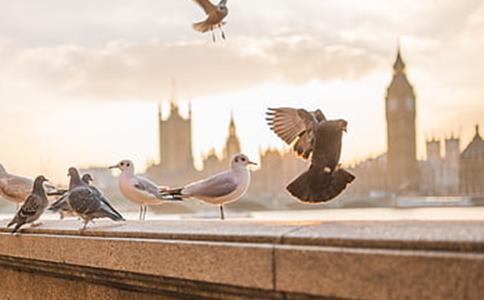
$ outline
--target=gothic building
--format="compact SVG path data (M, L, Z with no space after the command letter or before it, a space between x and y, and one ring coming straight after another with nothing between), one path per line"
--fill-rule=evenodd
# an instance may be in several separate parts
M389 178L388 185L389 190L395 192L407 192L416 190L419 176L416 154L416 99L414 90L406 75L405 65L399 48L397 55L396 60L393 66L393 77L386 93L385 104L387 127L387 169Z
M460 180L460 189L463 194L467 195L484 197L484 141L480 135L478 125L476 125L473 139L464 150L460 156L460 172L459 176Z
M175 99L172 99L170 105L170 116L165 120L163 120L161 106L159 106L158 114L159 130L160 158L161 167L166 171L188 172L194 170L192 151L191 115L191 108L189 108L188 116L187 120L181 116L177 105Z

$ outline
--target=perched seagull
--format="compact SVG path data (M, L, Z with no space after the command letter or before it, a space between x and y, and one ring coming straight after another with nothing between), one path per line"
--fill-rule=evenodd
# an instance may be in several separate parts
M104 196L96 189L91 187L81 180L78 170L72 166L68 172L68 176L70 176L70 181L69 186L73 188L68 193L67 200L70 207L77 215L83 219L84 223L82 229L85 229L89 222L96 218L109 218L114 221L124 221L124 219L119 212L118 212L112 207Z
M0 164L0 197L19 205L25 201L30 194L32 190L34 182L31 178L24 177L11 174L8 173L2 164ZM46 188L48 192L55 191L55 187L51 185L45 184L45 188Z
M307 160L311 154L311 164L309 169L287 186L287 190L294 196L303 202L310 203L317 203L329 201L341 193L356 177L339 166L342 143L342 134L347 130L347 121L341 119L337 120L327 120L324 115L320 110L309 112L304 109L284 108L269 109L267 116L268 124L275 133L290 146L294 142L293 148L297 154Z
M211 204L219 205L220 209L220 218L224 221L224 215L223 204L233 202L239 200L246 192L250 184L250 172L247 167L249 165L256 165L256 163L250 161L246 155L240 154L235 154L231 160L230 170L225 171L199 181L192 183L180 188L164 191L163 193L166 197L170 197L174 199L178 199L195 198Z
M53 203L51 205L48 209L50 211L55 212L59 212L61 221L66 216L71 215L75 215L75 214L70 207L68 201L68 195L69 195L68 191L72 190L73 187L69 186L69 189L57 200ZM84 183L88 185L96 192L100 194L101 194L99 190L95 187L90 184L93 180L92 176L88 173L83 175L81 179ZM110 206L109 202L105 202ZM70 184L71 186L71 181Z
M223 25L225 25L224 19L228 14L228 9L226 5L227 0L221 0L218 5L214 5L208 0L193 0L202 7L207 16L205 20L192 25L194 30L204 33L210 30L212 34L212 38L214 43L216 41L214 32L213 31L214 29L219 28L221 32L223 40L226 38L225 34L222 28Z
M167 199L162 196L163 187L160 187L151 181L141 176L135 175L135 170L133 162L130 160L121 160L118 164L108 167L111 169L116 168L122 171L119 177L119 186L122 193L129 200L140 206L140 212L139 219L144 221L148 205L160 205L169 201L177 201L180 199Z
M45 192L43 184L47 179L41 175L36 178L33 185L33 189L26 199L25 201L12 220L6 227L9 227L16 224L12 232L13 233L17 232L21 226L28 223L32 223L39 219L48 205L48 201L47 196Z

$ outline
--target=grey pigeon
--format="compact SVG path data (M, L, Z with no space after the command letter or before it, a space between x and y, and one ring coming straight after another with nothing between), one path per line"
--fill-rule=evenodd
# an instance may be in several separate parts
M40 175L35 180L33 185L33 189L26 199L25 201L12 220L6 227L9 227L16 224L12 232L13 233L17 232L21 226L28 223L32 223L39 219L48 205L48 201L47 196L44 189L43 183L48 180L44 176Z
M70 182L69 186L73 188L68 193L68 202L70 207L77 215L83 219L84 223L82 229L85 229L89 222L96 218L109 218L114 221L124 221L124 219L119 212L118 212L110 205L108 203L107 199L96 189L94 189L81 180L78 170L72 166L69 170Z
M68 190L64 192L62 196L57 200L53 203L51 205L48 209L50 211L55 212L59 212L60 216L60 219L65 219L63 218L67 215L75 214L74 213L70 207L68 201L68 191L70 191L73 187L70 186ZM93 179L91 175L87 173L82 176L81 180L92 188L99 193L100 193L98 189L89 184L93 181Z
M219 28L221 32L223 40L226 38L225 34L222 28L223 25L225 25L224 18L228 15L227 0L221 0L218 5L214 5L208 0L194 0L204 11L208 17L203 21L199 22L192 25L193 29L200 32L204 33L210 30L212 34L212 38L215 43L215 36L213 30Z
M250 184L250 172L247 168L248 165L256 165L256 163L250 161L246 155L241 154L237 154L232 157L230 169L226 171L219 173L202 180L192 183L180 188L162 191L166 198L181 199L193 198L201 200L208 203L218 205L220 209L220 218L224 220L224 215L223 204L233 202L239 200L246 192Z
M285 108L280 108L272 109L271 107L267 113L268 116L267 121L273 131L289 145L294 144L293 148L297 154L308 160L311 155L311 163L310 168L298 177L286 187L289 193L303 202L310 203L317 203L329 201L340 194L356 177L339 166L342 143L342 133L347 129L347 121L341 119L335 120L327 120L320 110L309 112L303 109Z

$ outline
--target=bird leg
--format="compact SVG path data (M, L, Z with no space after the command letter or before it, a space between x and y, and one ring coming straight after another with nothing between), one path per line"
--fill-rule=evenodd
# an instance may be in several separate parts
M81 230L85 230L90 220L87 218L83 218L84 223L82 228L81 229Z
M226 38L225 34L222 28L222 25L219 25L219 30L220 28L222 38L225 40Z
M139 219L141 222L142 219L142 215L143 207L144 206L140 205L140 210Z
M147 206L143 206L143 222L146 218Z
M220 207L220 216L221 220L224 220L225 219L224 214L224 212L223 205L218 206Z
M212 39L214 43L216 42L215 33L214 35L213 28L211 28Z

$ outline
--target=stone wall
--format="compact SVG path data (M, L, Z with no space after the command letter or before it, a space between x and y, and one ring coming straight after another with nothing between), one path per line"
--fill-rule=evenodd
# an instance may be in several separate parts
M117 224L101 221L83 233L77 230L79 223L75 221L50 221L38 228L26 229L19 235L11 235L5 230L0 233L0 299L178 299L313 299L330 298L353 299L480 299L484 288L484 223L475 222L323 222L203 221L181 221L154 221Z

